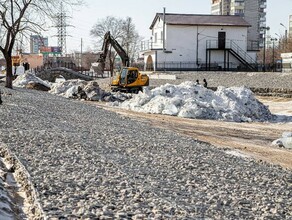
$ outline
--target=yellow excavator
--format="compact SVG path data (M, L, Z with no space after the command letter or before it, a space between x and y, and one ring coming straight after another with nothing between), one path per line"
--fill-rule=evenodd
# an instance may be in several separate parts
M149 86L149 77L145 74L139 72L138 68L134 67L129 67L129 57L125 51L115 39L111 36L110 32L107 32L104 37L104 43L103 41L102 51L99 58L97 62L92 64L92 67L96 73L103 73L105 68L105 63L108 52L109 46L110 44L114 48L120 57L122 61L122 65L124 66L120 72L116 76L116 78L111 81L111 87L112 91L117 92L117 91L126 92L137 93L142 90L143 86Z

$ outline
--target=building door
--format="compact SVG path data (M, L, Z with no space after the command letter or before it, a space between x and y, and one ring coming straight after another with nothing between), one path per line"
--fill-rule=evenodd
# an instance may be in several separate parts
M154 69L152 56L150 54L147 58L146 66L145 70L148 71L153 71Z
M226 32L218 32L218 49L225 49L226 43Z

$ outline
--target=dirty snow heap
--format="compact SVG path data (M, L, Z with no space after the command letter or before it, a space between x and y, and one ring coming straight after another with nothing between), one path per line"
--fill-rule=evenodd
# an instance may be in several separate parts
M23 87L23 88L30 84L37 84L42 85L50 89L51 86L49 82L43 80L36 76L32 73L31 72L27 72L23 74L18 76L13 82L13 86L19 87Z
M230 87L232 88L219 87L215 92L189 81L178 85L166 84L151 90L147 89L145 91L122 103L115 103L115 105L123 108L141 112L157 114L162 114L189 118L208 119L230 121L240 122L261 121L266 121L272 119L273 116L266 105L264 105L255 98L251 90L245 87Z

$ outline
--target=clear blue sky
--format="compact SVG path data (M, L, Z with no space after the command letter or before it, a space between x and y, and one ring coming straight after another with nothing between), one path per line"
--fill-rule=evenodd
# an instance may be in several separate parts
M100 19L102 19L109 15L117 17L124 18L128 16L132 18L140 35L146 37L144 38L149 39L151 33L149 27L154 17L157 12L163 12L163 7L166 7L166 12L171 13L211 14L211 0L149 0L145 1L139 0L111 0L107 1L95 0L83 0L87 3L73 12L73 14L67 14L73 18L68 19L68 23L74 26L67 29L67 33L73 37L67 37L67 51L71 52L74 50L80 50L81 42L81 38L83 38L84 51L89 48L94 48L94 39L89 34L91 27ZM289 15L292 14L292 0L267 0L267 26L271 27L270 35L274 37L276 32L280 35L284 35L286 29L279 24L282 23L288 28L288 23ZM56 38L51 38L49 34L49 43L51 46L56 45Z

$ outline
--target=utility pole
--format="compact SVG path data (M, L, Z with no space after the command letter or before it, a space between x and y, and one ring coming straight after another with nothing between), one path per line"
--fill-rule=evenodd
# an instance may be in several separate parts
M163 11L163 51L164 53L166 49L165 48L165 27L166 23L165 19L166 15L166 9L164 6Z
M82 63L83 49L83 40L81 37L81 49L80 58L80 62L81 72L83 73Z
M272 70L274 73L275 69L275 41L277 41L277 38L271 38L272 44L272 62L273 62L272 66L273 68Z
M197 34L196 39L196 62L197 68L198 70L199 62L199 57L198 59L199 52L198 54L199 46L199 38L198 40L199 36L199 28L197 24L197 32L196 36Z
M286 53L286 49L288 44L288 31L286 26L282 23L280 23L281 26L285 28L285 47L284 48Z
M263 72L267 71L266 70L266 31L270 29L269 27L264 27L262 28L264 31L263 46L264 46L263 49Z

